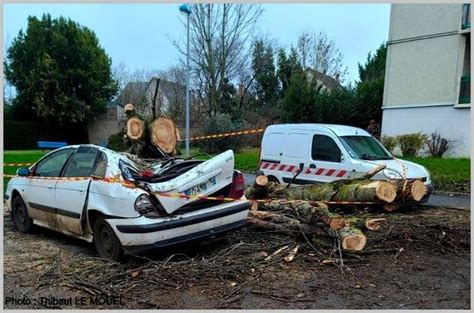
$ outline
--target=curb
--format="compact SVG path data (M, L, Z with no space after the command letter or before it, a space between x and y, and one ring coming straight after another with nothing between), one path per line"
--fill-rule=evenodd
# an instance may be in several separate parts
M439 190L435 190L433 193L433 194L438 195L454 197L470 197L471 195L470 193L458 192L454 192Z

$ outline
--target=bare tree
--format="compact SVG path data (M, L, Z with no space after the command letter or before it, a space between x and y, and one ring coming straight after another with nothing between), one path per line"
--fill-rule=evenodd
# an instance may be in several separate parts
M175 121L181 121L184 119L185 105L185 95L186 73L186 69L176 65L171 67L166 71L164 71L160 78L161 78L159 83L161 87L158 94L161 110L161 114L169 116Z
M241 70L249 60L250 41L256 23L262 12L261 6L255 5L230 3L214 4L192 4L192 12L190 16L190 58L195 86L200 92L200 98L207 103L210 116L220 112L220 107L227 81L234 81ZM178 42L175 39L174 43L184 58L186 57L186 43L182 41Z
M324 74L334 78L340 83L342 83L349 70L342 64L343 55L335 45L335 41L328 39L327 33L321 32L317 34L311 31L305 31L298 37L297 46L297 50L300 61L305 69L310 68Z

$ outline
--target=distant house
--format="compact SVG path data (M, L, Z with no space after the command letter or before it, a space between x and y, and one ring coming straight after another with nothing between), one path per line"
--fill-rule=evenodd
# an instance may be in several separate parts
M451 155L470 157L470 126L471 122L470 111L471 106L470 93L470 4L392 4L391 11L389 37L387 44L387 54L383 106L382 135L393 136L418 132L429 134L439 132L444 138L457 140L461 145Z
M320 85L323 90L331 91L333 90L341 87L341 85L338 80L324 73L311 69L307 69L306 74L309 80L312 81L314 80L312 79L316 79L316 86L320 88Z
M117 98L107 104L107 111L88 125L89 135L89 142L98 145L106 146L110 135L117 133L123 128L126 118L123 108L128 103L134 104L138 112L143 116L151 116L154 112L156 116L168 115L172 114L176 108L184 107L185 101L185 86L154 77L148 82L129 82L123 89Z

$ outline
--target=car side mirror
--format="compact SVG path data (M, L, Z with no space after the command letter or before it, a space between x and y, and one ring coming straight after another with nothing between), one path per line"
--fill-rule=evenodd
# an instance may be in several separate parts
M341 152L340 158L340 162L343 163L345 159L343 154Z
M22 167L17 170L17 175L20 176L24 177L29 176L30 172L28 168L26 167Z

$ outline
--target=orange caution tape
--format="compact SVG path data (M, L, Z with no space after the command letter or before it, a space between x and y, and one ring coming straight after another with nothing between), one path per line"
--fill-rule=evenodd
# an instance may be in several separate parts
M221 138L233 136L237 136L249 134L255 134L264 132L265 128L262 128L258 129L247 130L232 132L217 134L206 135L204 136L199 136L190 138L191 141L198 140ZM180 141L185 141L185 139L180 139Z

